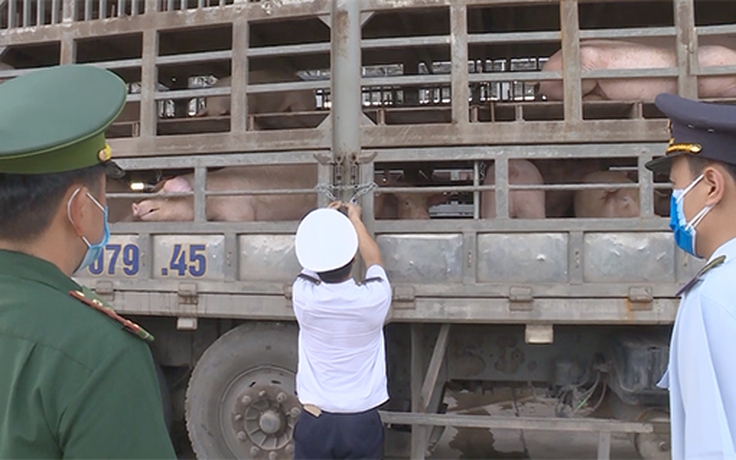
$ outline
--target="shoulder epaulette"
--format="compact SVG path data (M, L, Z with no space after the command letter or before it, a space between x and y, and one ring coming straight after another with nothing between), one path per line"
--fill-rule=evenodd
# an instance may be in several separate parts
M689 281L676 293L677 298L678 297L687 292L699 282L706 273L722 264L726 261L726 256L722 255L713 260L707 264Z
M373 282L380 282L384 281L384 279L380 277L371 277L363 280L361 284L365 285L366 284Z
M318 279L303 273L299 274L297 278L306 280L316 285L320 285L322 281L319 279Z
M74 290L68 291L70 295L85 304L103 313L114 320L122 324L126 330L134 334L142 339L150 342L154 340L153 335L137 324L117 314L110 305L100 298L92 291L88 287L84 287L79 291Z

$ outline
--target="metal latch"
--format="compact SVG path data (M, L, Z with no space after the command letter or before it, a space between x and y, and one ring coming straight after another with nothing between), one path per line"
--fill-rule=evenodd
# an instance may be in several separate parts
M94 291L101 299L111 303L114 299L114 287L113 282L109 281L97 281L95 286Z
M413 286L409 285L395 285L392 287L393 291L393 301L395 309L411 309L415 307L414 303L415 299L415 291Z
M178 298L179 305L198 305L198 289L196 283L180 283L178 290Z
M530 344L552 344L554 341L554 329L552 324L527 324L525 327L525 343Z
M518 286L509 288L509 293L510 311L528 311L532 310L533 304L533 299L532 290L530 287L522 286Z
M177 330L196 330L198 326L198 322L196 316L196 306L198 303L198 289L196 283L180 283L178 290L178 301L179 311L181 315L177 320Z
M629 287L628 298L630 302L631 310L651 310L653 305L653 296L651 287L643 287Z

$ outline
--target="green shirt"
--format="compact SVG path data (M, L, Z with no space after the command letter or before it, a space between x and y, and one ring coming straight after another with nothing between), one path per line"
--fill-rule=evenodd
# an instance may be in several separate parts
M123 325L71 296L69 290L79 290L80 286L50 263L24 254L0 250L0 429L0 458L176 458L163 418L161 396L150 350L143 340L123 329Z

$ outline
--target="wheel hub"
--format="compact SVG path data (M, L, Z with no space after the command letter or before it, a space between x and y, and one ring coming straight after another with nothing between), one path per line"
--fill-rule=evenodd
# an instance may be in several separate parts
M293 429L301 409L295 394L280 384L279 379L267 378L269 371L262 368L260 376L248 386L240 385L238 389L232 388L234 397L230 399L230 426L235 449L254 459L265 459L274 460L291 457L294 450L292 439Z

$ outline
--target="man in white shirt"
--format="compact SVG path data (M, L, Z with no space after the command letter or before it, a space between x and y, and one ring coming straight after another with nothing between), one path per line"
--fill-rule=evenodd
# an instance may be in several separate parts
M377 407L388 400L384 335L383 327L390 308L392 291L383 266L379 248L362 223L360 205L336 202L327 207L310 212L301 222L296 232L295 247L297 258L304 269L293 284L293 306L299 326L297 395L304 408L297 421L294 432L295 460L310 459L381 459L384 434ZM358 249L367 269L365 281L359 284L350 276ZM339 208L347 208L347 217L341 212Z
M665 156L647 163L649 169L670 174L673 190L670 225L674 233L675 241L680 248L698 258L707 258L708 262L696 277L684 286L679 294L684 294L675 321L671 342L668 370L659 385L670 389L672 459L736 459L736 310L736 106L698 102L663 93L655 99L656 106L670 119L671 140Z

